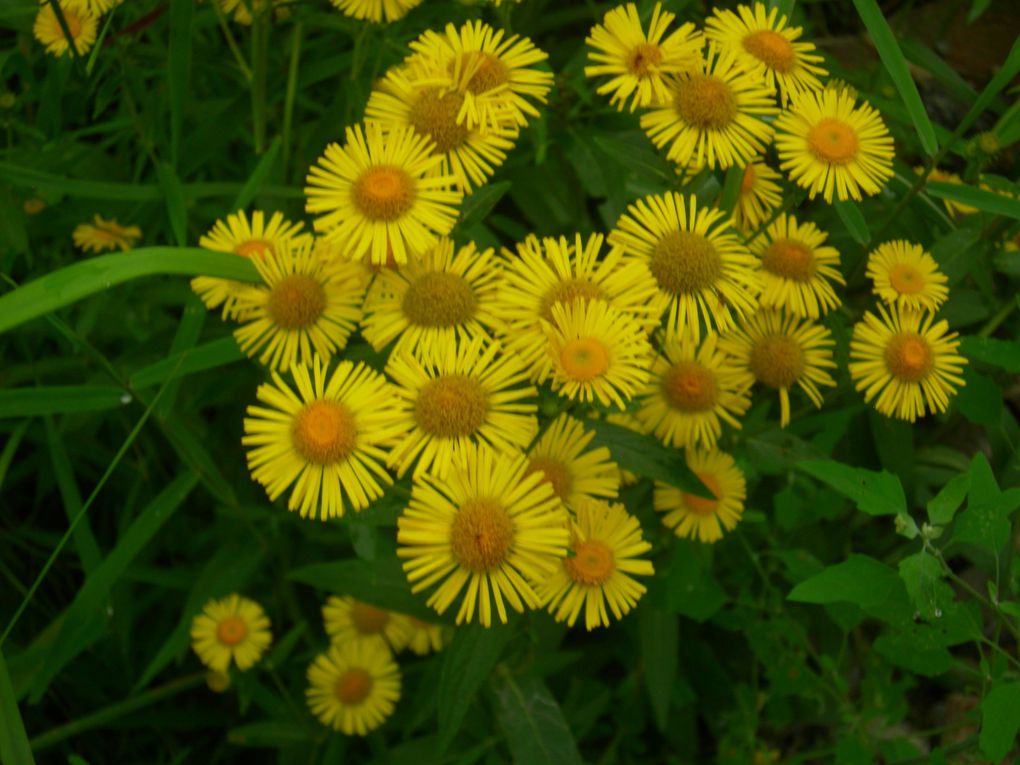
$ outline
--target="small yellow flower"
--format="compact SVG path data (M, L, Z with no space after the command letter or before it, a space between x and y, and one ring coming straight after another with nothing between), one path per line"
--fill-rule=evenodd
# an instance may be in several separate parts
M702 497L656 481L653 497L654 510L664 512L663 523L674 531L678 538L690 538L703 543L716 543L726 533L733 530L741 519L746 497L746 482L743 474L729 454L719 451L710 452L689 450L684 453L687 465L715 498Z
M936 311L949 296L948 279L939 269L935 260L921 245L902 240L894 240L882 244L869 255L867 267L867 277L873 280L875 293L888 304L896 303L908 309Z
M97 214L91 224L87 223L79 224L72 234L75 245L80 249L86 252L98 253L109 250L116 250L127 251L133 248L142 235L141 229L136 226L122 227L116 219L106 220Z
M620 472L607 448L603 446L588 448L595 434L584 429L583 423L566 414L562 414L551 423L528 453L529 461L528 472L539 472L553 487L556 495L571 509L580 501L589 498L616 498L620 483Z
M389 23L396 21L406 16L409 11L421 4L422 0L331 0L332 4L347 16L376 23L384 22Z
M451 640L454 632L453 627L427 622L408 615L407 620L410 631L410 635L407 647L414 654L421 656L441 651Z
M46 202L42 199L38 197L31 197L33 198L26 199L23 204L23 210L28 215L36 215L38 214L47 207Z
M97 34L98 18L85 8L77 6L67 0L62 0L59 4L71 38L79 55L87 53L95 42ZM52 5L48 1L40 6L33 28L34 37L44 45L47 53L57 56L65 55L71 50L68 38L60 24Z
M193 618L190 632L193 649L203 663L216 673L226 673L232 662L243 672L257 663L271 643L270 621L259 604L235 593L223 599L209 601L204 607L202 612Z
M307 675L309 686L306 690L306 700L311 711L324 725L347 735L364 736L381 725L392 714L401 694L401 678L397 664L386 646L379 643L354 642L341 645L333 644L325 653L318 655L308 668Z
M341 645L356 641L381 642L396 654L406 646L411 636L411 628L407 617L401 614L388 611L350 597L329 596L322 610L324 627L332 642Z

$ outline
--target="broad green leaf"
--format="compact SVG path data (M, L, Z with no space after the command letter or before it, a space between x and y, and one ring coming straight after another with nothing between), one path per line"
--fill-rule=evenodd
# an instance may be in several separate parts
M977 188L965 184L936 182L931 182L926 185L928 193L933 196L958 202L971 206L988 213L1020 220L1020 201L995 192Z
M951 669L953 661L951 653L944 647L936 645L919 644L916 635L907 633L882 634L873 643L874 650L881 656L900 668L928 677L934 677L944 674Z
M438 715L439 750L444 750L452 742L475 695L488 678L514 634L512 626L502 625L487 629L479 625L463 625L457 629L450 644L443 653L439 681L435 690Z
M669 163L653 149L643 133L636 132L620 132L609 135L599 135L593 138L594 145L609 158L615 162L623 165L632 171L653 177L661 181L669 181L676 176Z
M930 521L936 525L945 525L951 522L956 512L959 508L970 489L970 472L965 472L953 477L942 488L927 504L927 510Z
M739 197L744 174L744 168L737 165L735 165L726 172L718 207L723 210L728 214L732 214Z
M968 357L999 368L1011 373L1020 373L1020 342L1013 340L1004 340L993 338L974 336L965 336L960 339L960 353Z
M979 744L981 752L992 761L997 763L1003 760L1012 749L1020 728L1020 682L998 682L981 702L982 717Z
M888 23L875 0L854 0L854 4L874 43L884 66L891 78L910 116L926 155L933 156L938 152L938 144L933 127L912 77L905 58Z
M132 399L122 388L114 386L84 385L82 386L45 386L29 388L12 388L0 391L0 418L16 418L80 412L92 412L121 408Z
M902 485L897 477L885 471L878 472L853 467L831 460L811 460L798 463L797 467L804 472L825 483L853 501L860 510L870 515L894 515L908 512Z
M34 765L34 760L6 664L2 651L0 651L0 761L6 765Z
M845 561L829 567L794 587L787 597L792 601L818 604L851 603L858 606L871 615L891 623L909 623L913 609L902 581L896 570L868 556L853 554Z
M176 353L135 372L130 379L130 387L134 390L140 390L159 384L169 379L221 367L244 359L245 355L240 350L232 335L224 338Z
M558 704L539 678L529 675L515 677L506 672L493 683L493 691L497 700L496 714L515 765L581 765L582 761L569 727Z
M912 602L922 618L929 620L940 617L944 611L953 600L953 591L943 580L943 573L941 565L935 557L923 551L904 558L899 564L899 572Z
M667 731L669 723L669 707L676 675L678 660L679 628L678 619L676 615L648 606L638 609L638 625L641 649L641 661L645 686L648 692L656 723L660 731Z
M699 496L711 497L708 490L688 467L680 451L667 449L657 439L609 422L594 419L586 421L585 426L596 432L592 444L606 446L619 466L644 477L663 482Z
M461 207L461 214L458 229L463 230L482 222L510 189L512 184L508 180L485 185L478 189L465 199Z
M177 168L183 120L185 100L189 91L192 37L192 20L195 6L192 0L171 0L170 9L170 29L167 74L170 97L171 147L171 165Z
M968 365L963 371L964 384L959 390L953 403L958 410L972 423L988 428L996 426L1001 420L1004 407L1002 389L990 378Z
M852 237L858 244L867 245L871 239L871 234L866 220L857 203L851 200L833 201L833 206L838 216Z
M0 332L8 330L26 321L38 317L89 296L135 278L163 274L216 276L246 282L257 282L260 278L253 264L247 259L228 253L213 252L195 248L152 247L138 249L123 253L99 256L80 261L36 279L0 297Z
M993 471L983 453L978 452L970 464L969 475L968 505L957 517L953 533L953 541L976 544L994 553L1002 549L1009 539L1010 527L1009 515L1020 505L1020 489L1011 489L1005 492L1000 490Z
M686 540L678 540L674 548L667 576L666 605L668 609L700 623L712 617L728 600L727 594L717 582L709 565L704 561L705 553L703 545Z

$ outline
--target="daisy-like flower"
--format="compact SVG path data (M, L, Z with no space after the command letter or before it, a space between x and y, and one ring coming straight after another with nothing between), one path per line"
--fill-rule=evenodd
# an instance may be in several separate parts
M761 118L778 113L771 92L759 79L749 75L737 62L733 54L710 45L703 65L698 70L680 73L670 83L671 88L666 105L648 112L641 117L640 125L659 149L668 145L667 158L683 167L717 167L725 169L735 165L744 166L763 151L772 139L772 125Z
M329 596L322 609L323 622L326 631L333 643L342 645L351 642L380 642L388 647L395 653L403 649L407 644L411 635L411 627L406 616L385 610L349 597Z
M408 129L394 129L384 133L378 125L346 129L346 146L330 144L306 177L306 212L320 214L314 221L314 227L346 252L350 260L360 260L367 256L373 264L384 265L390 260L400 265L434 247L438 236L449 234L456 220L462 193L449 187L455 182L452 176L434 175L435 168L443 162L442 157L433 153L431 140Z
M894 240L882 244L869 255L866 275L873 281L875 293L888 304L896 303L906 309L936 311L949 296L948 277L940 271L937 262L921 245L904 240Z
M737 13L727 9L716 8L712 16L706 19L706 38L734 51L739 63L757 79L763 80L772 88L778 88L781 100L784 104L797 98L802 92L821 89L822 83L818 78L827 76L827 71L819 65L823 58L814 53L815 47L813 43L800 41L801 28L787 26L787 16L779 16L779 10L776 6L769 10L764 3L755 2L752 7L741 5L737 7Z
M542 322L547 338L547 349L552 366L552 386L561 396L587 403L597 401L603 406L615 405L622 410L648 378L647 366L654 353L645 333L638 324L604 301L576 299L571 303L557 303L552 306L552 322Z
M686 463L716 499L700 496L656 481L653 496L653 506L656 511L665 513L663 523L674 531L677 537L694 539L700 542L713 543L722 538L725 533L733 530L742 517L746 495L746 482L743 474L729 454L719 451L712 452L689 450L685 452Z
M721 346L729 353L754 377L755 381L778 391L781 405L781 428L790 422L789 390L796 385L807 395L816 408L822 407L822 397L818 386L835 386L835 382L827 370L837 368L833 356L834 341L829 330L823 325L771 310L763 310L744 321L740 329L723 339Z
M505 36L504 30L496 30L481 21L466 21L460 28L448 23L442 35L430 29L409 45L415 54L406 63L415 72L414 79L446 73L445 90L461 97L455 121L469 130L477 128L484 132L527 126L528 118L540 116L532 102L544 103L553 82L553 74L535 67L549 57L534 45L530 39L516 35Z
M964 184L961 178L958 174L933 168L927 177L926 182L937 182L955 184ZM948 213L954 217L958 217L973 214L977 212L977 208L949 199L942 199ZM924 168L920 166L914 167L914 172L919 176L924 173Z
M757 260L741 242L723 211L712 207L698 209L697 197L668 192L661 195L649 196L629 206L609 236L609 243L646 264L654 277L661 295L668 303L666 326L668 340L686 330L692 332L695 341L700 340L702 318L706 327L725 332L734 326L734 313L739 316L753 312L757 308L760 279L756 272Z
M345 15L353 18L378 23L382 22L389 23L396 21L406 16L409 11L421 4L422 0L331 0L332 4Z
M317 656L307 670L308 687L306 691L306 701L311 711L324 725L347 735L364 736L381 725L392 713L401 693L401 678L397 664L388 648L379 642L353 642L331 645L327 652Z
M723 422L737 429L741 427L739 419L750 406L749 390L753 382L749 374L719 347L719 336L710 332L699 345L689 332L681 336L665 343L662 355L655 358L650 381L640 395L640 408L636 415L642 430L653 433L666 447L713 447L721 435Z
M820 194L831 204L834 193L841 202L851 198L860 201L863 193L870 195L877 194L892 176L893 141L878 112L865 102L858 107L853 92L825 87L822 91L807 91L776 119L776 143L780 160L780 169L788 173L790 180L808 190L811 199Z
M426 360L420 352L392 354L385 372L397 385L393 395L403 406L400 416L408 433L392 450L388 460L401 477L417 461L413 474L416 478L428 470L440 476L444 475L456 454L472 443L483 442L498 451L510 452L525 449L538 431L536 388L527 385L525 369L514 355L501 353L498 344L480 337L468 342L447 344Z
M601 24L594 25L587 40L589 66L584 67L586 77L610 76L610 80L598 87L597 94L611 94L609 102L621 110L630 98L629 110L633 112L636 108L662 105L670 99L667 77L700 67L703 38L691 21L665 36L676 15L662 10L660 2L655 4L647 33L643 29L636 5L630 3L608 10Z
M96 214L92 223L79 224L74 230L72 234L73 241L78 248L85 252L99 253L114 250L127 251L133 248L142 235L141 229L136 226L121 226L115 218L107 220Z
M927 413L945 412L951 396L965 384L962 375L967 359L958 354L959 342L957 332L948 332L948 322L944 319L936 322L933 314L909 309L896 305L888 309L880 303L877 316L869 312L854 327L851 343L849 371L858 391L862 391L866 402L874 401L875 408L883 415L913 422Z
M193 618L190 631L193 649L203 664L216 673L226 673L232 662L243 672L257 663L272 641L270 621L259 604L234 593L224 598L207 602L200 613Z
M573 554L563 559L554 574L543 580L538 590L539 599L559 623L565 621L571 628L584 608L586 630L610 626L609 611L618 621L633 608L646 590L633 576L654 576L653 563L640 557L651 549L651 545L642 538L640 522L626 512L622 504L584 499L575 508L575 516L570 522L570 547Z
M366 110L366 122L379 125L385 132L397 129L411 129L432 141L434 153L442 157L442 162L434 168L433 174L453 177L456 187L466 193L483 184L506 159L506 152L512 149L518 133L517 125L495 125L483 132L478 126L470 127L457 120L465 100L461 93L432 84L415 85L403 68L393 68L370 95ZM432 83L444 76L445 69L420 75L423 83Z
M285 248L287 240L296 239L300 245L312 239L310 235L301 233L304 223L287 221L280 212L274 212L266 224L264 211L253 210L250 221L245 211L241 210L215 222L213 226L199 241L199 246L208 250L231 253L257 261L267 255ZM248 289L250 285L223 278L200 276L192 279L191 284L193 290L210 311L222 305L222 315L225 319L233 316L237 296Z
M757 228L768 219L772 212L780 206L782 201L782 189L776 181L782 176L758 157L745 166L737 201L733 214L734 225L742 232L747 233Z
M759 297L762 308L781 308L796 316L817 319L841 304L831 283L845 285L845 281L839 269L840 257L836 249L825 244L828 235L810 222L798 224L796 218L785 213L779 215L767 229L750 242L750 248L760 259L763 291Z
M522 454L500 454L483 445L468 444L456 457L445 478L426 473L414 482L410 503L398 520L397 551L414 593L438 585L427 601L441 615L463 594L456 618L457 624L476 620L488 628L493 622L492 600L500 623L507 623L507 605L518 612L541 605L533 587L554 570L567 548L566 511L549 483L535 473L527 474L527 458Z
M326 519L343 515L346 503L359 512L384 493L381 484L393 483L383 466L387 450L407 433L406 415L395 402L395 389L382 375L361 363L340 362L331 374L316 356L311 368L298 365L290 367L297 391L288 386L277 372L272 373L273 382L260 385L256 397L267 406L248 406L242 443L248 449L247 462L254 480L264 486L272 502L293 484L287 508L301 512L301 516Z
M414 654L421 656L441 651L449 642L452 637L453 629L444 625L435 624L418 619L414 617L408 616L407 621L410 631L410 635L407 647Z
M441 236L435 247L426 252L420 260L412 261L399 270L382 269L375 278L364 303L365 318L362 323L362 336L378 351L396 339L395 352L420 350L423 358L431 358L453 342L469 342L475 338L489 336L500 323L494 314L500 276L500 265L491 248L478 252L472 242L455 251L453 241Z
M67 0L62 0L59 4L76 51L80 55L87 53L95 42L97 34L98 18L86 8L75 5ZM33 35L44 46L47 53L58 57L67 54L70 50L70 41L65 33L51 4L48 2L41 4L33 26Z
M617 496L620 483L620 472L608 449L603 446L587 449L594 437L594 432L585 430L583 423L567 414L562 414L553 421L528 453L529 461L528 472L539 472L553 487L556 494L569 508L575 507L579 501L590 498L613 498Z
M317 258L310 240L303 243L291 242L266 257L252 259L264 283L235 294L235 311L245 322L234 333L239 346L250 358L258 354L258 361L277 371L287 371L295 363L310 364L314 355L326 364L337 351L345 347L349 336L360 320L364 289L359 264L337 260L328 261Z
M504 323L502 339L508 350L519 355L535 381L545 381L551 372L552 362L547 353L547 339L541 321L552 322L552 306L558 304L568 305L578 299L604 301L647 331L658 325L664 305L658 293L655 281L644 263L625 259L621 251L613 250L600 258L604 236L595 233L585 240L578 233L571 240L565 237L540 239L532 234L516 246L516 253L502 251L505 264L502 283L497 296L497 310Z
M124 0L64 0L65 4L73 9L87 11L98 18L104 14L121 5Z

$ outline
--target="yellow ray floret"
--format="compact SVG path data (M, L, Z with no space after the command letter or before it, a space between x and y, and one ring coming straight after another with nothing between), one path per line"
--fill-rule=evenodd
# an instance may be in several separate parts
M875 293L888 304L896 303L908 309L936 311L949 296L948 279L940 270L935 260L921 245L904 240L894 240L882 244L869 255L867 266L867 276L873 281Z
M411 10L421 4L422 0L330 0L332 4L345 15L357 19L378 23L382 22L389 23L403 18Z
M672 528L678 538L688 538L705 543L716 543L728 532L734 529L741 519L746 497L746 482L743 474L729 454L719 451L700 451L688 450L685 454L686 464L715 498L703 497L662 483L656 482L653 498L654 510L665 513L662 521L667 527Z
M552 485L557 496L570 508L585 498L616 498L620 483L620 472L609 451L605 446L589 448L595 432L585 430L582 422L566 414L562 414L552 422L528 453L529 461L528 472L538 472Z
M141 229L136 226L121 226L115 218L107 220L96 214L92 223L79 224L74 230L72 234L73 241L78 248L86 252L97 253L116 250L127 251L133 248L142 235Z
M334 644L324 653L317 656L307 670L306 700L310 710L325 726L348 735L364 736L381 725L392 714L401 694L401 678L397 664L388 648L380 643L353 642L341 645Z
M226 673L232 662L242 672L255 665L268 648L272 640L270 621L259 604L236 593L219 600L211 600L203 607L203 611L193 618L190 631L193 649L203 663L216 673Z
M777 182L781 175L767 165L763 159L756 158L745 166L739 193L733 215L734 225L745 234L761 226L782 203L782 189Z

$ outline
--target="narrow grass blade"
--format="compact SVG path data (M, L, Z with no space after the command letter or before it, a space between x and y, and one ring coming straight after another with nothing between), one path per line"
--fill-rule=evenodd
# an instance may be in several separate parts
M2 651L0 651L0 761L6 765L35 765L28 738L19 709Z
M720 199L719 207L729 214L732 214L738 200L743 179L744 171L744 167L732 166L726 173Z
M61 437L51 417L47 417L45 421L53 472L61 496L68 522L72 522L81 508L82 502L70 460ZM101 564L102 556L88 520L84 519L78 526L73 537L74 544L86 575L90 574Z
M178 246L185 247L187 243L186 224L186 205L183 187L176 173L171 165L164 163L159 163L157 169L160 182L160 186L163 191L172 232Z
M1014 43L1001 68L997 71L968 111L957 129L956 134L962 135L970 126L991 104L998 95L1020 72L1020 36Z
M242 188L231 206L232 211L247 208L260 192L275 164L282 145L279 137L275 137L272 141L256 166L248 180Z
M115 386L84 386L46 386L0 390L0 418L16 418L68 413L101 411L123 407L125 391Z
M172 0L170 10L170 27L169 60L167 73L170 102L171 162L173 167L177 167L183 121L185 99L188 93L191 60L192 24L194 5L193 0Z
M127 252L90 258L46 275L0 297L0 332L4 331L113 286L139 277L166 274L214 276L255 283L259 278L256 269L249 260L229 253L219 253L193 248L152 247Z
M1012 218L1020 220L1020 201L994 192L976 188L963 184L952 184L936 182L926 184L926 191L932 196L947 199L971 206L988 213Z
M833 206L842 222L856 242L866 246L871 240L871 234L866 220L858 205L849 199L845 201L834 201Z
M938 151L938 144L934 129L909 70L906 60L889 25L875 0L854 0L854 5L874 42L882 62L889 74L907 109L924 150L930 156L934 156Z
M16 427L8 438L0 454L0 488L2 488L3 483L9 468L17 451L17 449L24 435L32 421L27 418Z
M159 384L173 376L180 377L193 373L215 369L244 359L245 355L240 351L234 338L230 336L173 354L136 372L130 379L130 385L133 390L140 390Z
M189 295L180 321L177 328L169 353L174 355L188 351L197 343L208 312L202 302L194 295ZM166 421L176 404L177 396L182 382L178 375L174 374L173 378L168 381L161 401L156 413L159 421Z

